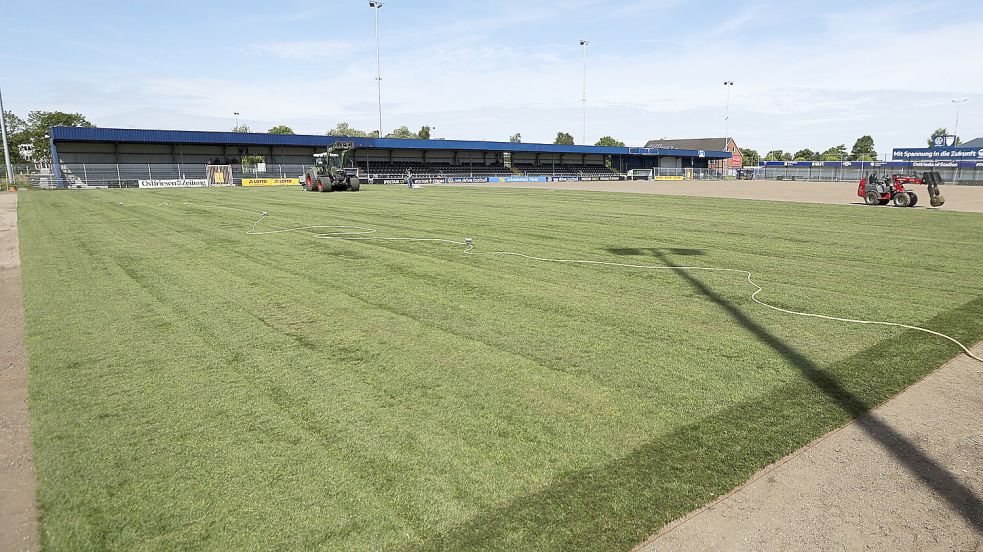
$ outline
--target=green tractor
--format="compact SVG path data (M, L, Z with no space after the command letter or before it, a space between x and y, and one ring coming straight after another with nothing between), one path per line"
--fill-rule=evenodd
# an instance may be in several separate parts
M314 154L314 165L307 169L305 174L301 179L301 185L308 191L326 192L347 190L354 191L360 191L360 182L358 176L358 170L353 161L354 144L350 142L336 142L324 153Z

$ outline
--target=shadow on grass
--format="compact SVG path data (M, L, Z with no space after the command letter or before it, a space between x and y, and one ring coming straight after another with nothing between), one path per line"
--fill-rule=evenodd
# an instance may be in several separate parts
M611 247L604 249L608 252L616 255L627 256L635 256L648 255L662 258L666 254L685 256L701 256L706 254L704 249L676 248L618 248Z
M864 414L955 354L950 345L909 331L823 369L743 313L740 309L682 269L677 273L696 289L721 306L758 339L779 353L804 375L806 380L790 383L750 402L740 403L653 440L627 456L608 464L564 475L545 488L485 512L407 550L628 550L670 521L706 503L746 481L755 471L808 443L813 438L852 419L905 466L978 530L983 530L983 508L980 498L916 445L874 415ZM983 297L932 319L929 326L958 334L956 338L971 339L983 334ZM667 249L640 249L671 265Z
M732 318L788 361L852 418L856 418L859 426L912 473L947 501L951 507L979 531L983 531L983 502L972 490L961 483L952 473L936 462L918 447L874 414L864 416L874 405L856 396L836 378L825 371L807 357L752 320L732 303L721 296L686 270L676 272L693 287L725 309ZM670 259L665 254L655 254L664 264L672 266Z

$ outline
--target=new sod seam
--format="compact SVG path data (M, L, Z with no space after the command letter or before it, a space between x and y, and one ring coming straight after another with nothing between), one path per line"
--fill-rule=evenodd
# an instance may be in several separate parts
M461 248L442 244L321 240L299 234L245 236L256 217L207 205L270 211L270 226L353 225L379 229L377 235L475 239L476 247L554 257L751 269L765 290L760 298L787 308L924 325L971 344L983 337L983 216L953 212L537 190L366 188L360 193L311 194L295 189L133 190L21 194L19 216L29 355L31 412L45 549L142 549L508 550L523 549L624 550L664 524L736 486L758 469L895 394L958 352L950 343L921 334L785 316L752 304L746 282L736 275L661 273L462 255Z

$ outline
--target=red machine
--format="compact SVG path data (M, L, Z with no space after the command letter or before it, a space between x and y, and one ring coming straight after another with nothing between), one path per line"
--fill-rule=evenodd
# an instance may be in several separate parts
M939 192L938 186L943 183L941 176L938 172L925 172L922 177L893 175L880 178L875 174L871 174L860 181L857 194L867 205L886 205L893 201L897 207L914 207L918 201L918 197L914 192L907 189L904 185L927 185L931 207L941 207L945 201Z

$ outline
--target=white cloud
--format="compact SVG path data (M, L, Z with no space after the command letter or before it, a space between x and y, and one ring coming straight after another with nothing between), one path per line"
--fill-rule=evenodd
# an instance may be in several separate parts
M349 42L327 40L329 41L307 41L273 42L258 44L250 47L248 52L263 55L271 55L284 59L303 61L329 58L340 59L350 56L359 50L356 46Z

